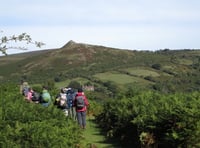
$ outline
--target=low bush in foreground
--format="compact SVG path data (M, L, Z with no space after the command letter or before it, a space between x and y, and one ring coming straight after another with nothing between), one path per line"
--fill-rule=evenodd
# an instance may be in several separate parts
M200 114L199 110L200 102L200 93L195 92L188 94L174 94L166 95L150 92L145 92L137 95L133 97L128 98L116 99L112 99L104 104L102 113L98 114L96 118L99 124L103 129L107 131L107 135L111 137L118 137L124 145L128 146L137 147L145 146L150 147L169 147L173 148L182 147L200 147Z
M48 107L44 107L39 104L31 103L26 102L21 95L17 86L7 85L9 86L0 86L0 103L1 101L0 110L0 118L1 116L0 125L0 147L4 148L9 147L21 148L22 147L37 148L35 147L41 148L45 147L58 148L75 147L76 144L80 143L80 130L75 122L67 118L66 117L63 112L52 105Z

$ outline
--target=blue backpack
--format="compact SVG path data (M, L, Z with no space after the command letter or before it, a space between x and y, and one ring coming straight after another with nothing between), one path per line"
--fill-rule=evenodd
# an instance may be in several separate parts
M68 91L67 94L67 103L69 108L70 108L74 105L73 104L75 97L74 93L72 91Z

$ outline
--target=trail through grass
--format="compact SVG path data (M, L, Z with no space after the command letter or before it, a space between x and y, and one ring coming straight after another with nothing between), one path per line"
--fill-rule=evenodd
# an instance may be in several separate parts
M82 143L84 147L85 148L92 148L90 147L99 148L121 148L117 142L118 141L111 140L113 141L108 141L105 134L101 132L101 130L94 121L94 117L89 116L88 118L87 116L87 127L83 132L83 138Z

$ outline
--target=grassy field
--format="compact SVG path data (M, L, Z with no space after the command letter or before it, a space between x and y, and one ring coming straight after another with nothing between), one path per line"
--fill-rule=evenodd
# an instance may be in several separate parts
M140 67L135 67L137 68L129 68L124 70L126 71L133 75L145 77L145 76L149 76L156 77L160 76L160 74L152 70L144 69Z
M87 82L89 80L82 78L78 78L80 77L73 79L67 79L67 80L55 83L56 88L60 88L68 86L68 84L72 81L76 81L81 83L79 84L83 84Z
M177 61L181 64L189 65L193 64L193 61L192 60L184 59L180 59Z
M139 81L145 81L142 79L137 77L126 75L128 74L123 74L115 72L106 72L104 73L100 73L95 75L95 77L103 81L112 81L117 83L120 84L134 83L135 82L137 83Z
M151 82L144 79L144 78L137 76L133 76L121 73L115 72L107 72L103 73L100 73L93 76L103 81L112 81L119 85L119 86L123 86L129 84L134 84L138 86L148 86Z

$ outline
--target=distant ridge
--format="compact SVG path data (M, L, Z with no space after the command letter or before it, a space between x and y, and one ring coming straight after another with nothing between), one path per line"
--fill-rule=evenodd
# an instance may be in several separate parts
M71 40L69 41L62 47L60 48L64 48L73 46L78 43L74 42L76 41Z
M72 40L68 41L62 48L61 46L61 50L63 48L70 48L78 46L81 46L79 45L86 47L87 48L92 46L96 46L98 45L94 45L83 43L78 43ZM103 45L102 47L104 47Z

